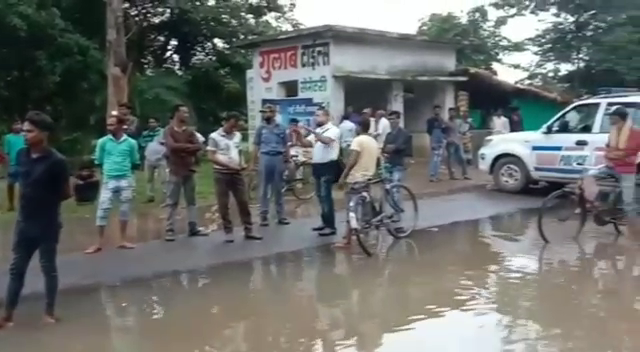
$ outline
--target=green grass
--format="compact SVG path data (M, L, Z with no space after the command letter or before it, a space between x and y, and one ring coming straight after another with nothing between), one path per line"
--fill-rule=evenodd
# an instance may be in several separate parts
M198 205L214 204L214 192L215 188L213 178L213 171L210 163L204 163L198 167L196 175L196 197ZM160 209L160 203L162 196L160 186L156 184L156 203L146 203L147 196L146 193L146 172L138 171L135 175L136 180L135 203L135 211L151 211L155 209ZM71 199L63 203L62 212L63 216L95 216L96 204L82 205L77 205L73 199ZM0 220L2 222L14 220L16 216L16 212L6 212L6 196L2 196L3 201L0 204L1 205ZM6 180L0 180L0 187L3 193L6 188Z

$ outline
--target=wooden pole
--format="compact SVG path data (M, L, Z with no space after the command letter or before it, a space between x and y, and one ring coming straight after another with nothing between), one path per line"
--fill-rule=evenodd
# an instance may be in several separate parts
M108 82L107 92L108 96L107 103L107 112L106 116L108 117L110 112L117 109L118 104L128 102L128 78L130 70L130 65L126 53L126 38L123 7L123 0L106 0L106 54L107 58L106 71Z

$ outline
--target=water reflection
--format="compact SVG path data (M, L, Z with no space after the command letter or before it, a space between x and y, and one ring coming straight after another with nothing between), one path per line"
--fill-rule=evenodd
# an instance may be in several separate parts
M446 226L390 248L386 256L371 259L335 252L328 248L312 249L216 267L208 271L181 273L167 277L75 294L62 294L61 312L68 320L57 326L45 328L29 324L41 303L32 301L19 318L24 323L0 335L0 349L11 351L121 351L152 352L207 351L249 351L253 352L290 351L491 351L640 351L638 304L638 269L636 253L620 245L606 242L606 237L590 231L581 245L569 240L545 248L529 227L530 216L521 215Z

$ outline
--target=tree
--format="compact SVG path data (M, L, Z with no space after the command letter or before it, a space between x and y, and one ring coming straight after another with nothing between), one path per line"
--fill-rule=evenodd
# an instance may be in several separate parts
M417 33L423 35L429 39L456 43L460 45L457 54L457 63L461 66L480 68L490 68L495 63L502 63L504 56L524 49L522 45L512 41L502 34L502 29L508 22L509 17L505 16L491 19L485 6L471 8L463 17L453 13L440 14L436 13L421 21Z
M300 26L291 16L295 3L235 0L213 2L202 0L108 0L117 9L109 14L105 2L81 0L6 0L0 2L0 56L0 129L8 127L11 119L22 117L30 108L46 111L53 117L59 130L57 148L69 155L84 153L93 138L104 131L104 112L112 109L116 101L131 101L139 117L166 117L171 104L182 101L192 107L200 125L210 128L226 110L245 110L245 72L251 65L249 53L235 48L234 43L244 38ZM122 78L116 95L109 94L107 69L117 68L116 75ZM106 22L108 16L110 25L108 32Z
M530 68L530 74L526 81L540 81L541 77L568 84L572 90L592 93L600 86L636 86L640 84L640 63L635 59L640 53L640 0L613 0L605 2L586 0L567 1L551 0L544 2L544 6L532 6L532 1L518 0L500 0L493 5L496 9L509 12L514 16L528 14L544 14L551 18L546 27L528 41L528 45L540 59Z
M106 66L107 84L107 118L109 115L109 111L115 110L119 104L128 102L128 92L130 65L126 53L126 44L127 36L125 32L125 24L124 17L123 0L106 0L106 52L107 62Z

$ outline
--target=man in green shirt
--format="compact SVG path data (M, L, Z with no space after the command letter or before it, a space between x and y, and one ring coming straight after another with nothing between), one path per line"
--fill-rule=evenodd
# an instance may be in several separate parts
M120 116L110 116L107 121L108 135L98 140L94 156L95 164L102 168L102 182L96 216L96 224L98 228L99 242L85 251L86 255L100 252L103 247L105 230L114 198L118 198L120 205L120 243L116 248L123 249L131 249L136 248L133 244L126 242L126 234L135 185L134 180L133 169L138 166L140 162L137 143L124 133L127 121Z
M3 144L3 148L8 160L8 164L9 166L7 176L7 188L8 211L14 211L15 201L14 203L15 193L15 185L18 183L19 173L17 166L17 159L18 151L24 147L25 147L25 141L21 132L22 128L22 123L19 121L15 121L12 126L11 133L4 136Z

